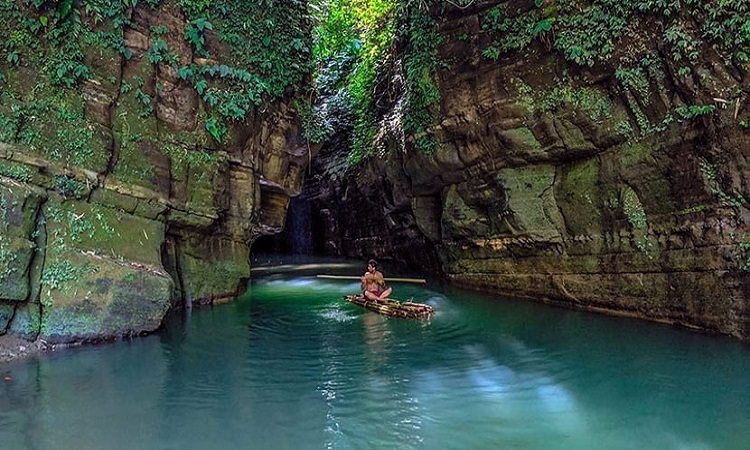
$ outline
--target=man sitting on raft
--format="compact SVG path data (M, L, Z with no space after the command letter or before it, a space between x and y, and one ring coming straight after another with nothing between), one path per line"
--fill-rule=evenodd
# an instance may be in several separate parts
M377 263L373 258L368 262L367 271L361 278L362 282L361 286L363 290L363 295L369 300L378 302L387 303L387 298L392 292L392 288L386 287L384 278L381 272L377 270Z

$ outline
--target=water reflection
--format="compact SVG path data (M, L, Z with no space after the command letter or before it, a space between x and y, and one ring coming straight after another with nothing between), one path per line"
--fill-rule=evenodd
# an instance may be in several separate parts
M121 448L124 441L132 448L543 448L750 448L750 395L746 383L750 367L750 348L732 340L703 336L661 326L589 315L455 291L399 285L399 295L430 303L438 311L429 322L386 318L343 301L340 296L358 291L358 283L324 281L308 276L278 275L256 280L247 295L232 304L196 310L174 318L160 335L107 346L82 348L0 369L14 380L0 384L0 448Z

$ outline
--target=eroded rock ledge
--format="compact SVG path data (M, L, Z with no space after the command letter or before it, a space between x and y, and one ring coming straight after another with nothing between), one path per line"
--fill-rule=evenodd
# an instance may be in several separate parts
M122 29L123 49L85 44L85 62L91 73L78 90L52 85L47 70L32 59L0 67L0 225L0 332L53 343L114 338L156 330L169 308L181 304L206 303L235 296L249 277L249 246L258 235L280 231L290 196L298 195L311 148L299 138L297 113L290 107L295 95L293 87L279 100L254 109L245 120L230 124L220 143L204 124L212 111L193 86L177 75L176 65L194 67L231 65L233 52L208 27L204 30L206 50L214 60L208 61L185 41L186 27L191 23L168 1L164 7L153 9L144 4L126 11L130 23ZM173 63L155 63L154 48L157 41L165 44ZM112 33L105 22L100 31Z
M439 72L436 81L440 92L439 123L429 130L438 139L440 148L432 157L417 152L398 126L402 99L397 99L380 111L382 135L378 146L388 149L386 158L371 158L359 168L345 168L346 143L342 138L323 149L306 192L320 225L316 238L330 254L391 258L428 269L436 259L443 275L459 286L541 300L578 308L661 321L750 339L748 252L750 248L750 129L750 66L723 52L721 45L700 36L700 12L677 11L671 18L699 49L689 62L676 56L679 44L664 39L665 20L650 12L635 12L608 57L590 67L573 63L553 47L554 35L532 40L524 48L488 53L493 38L485 25L490 17L510 28L499 39L510 39L525 31L512 27L538 12L531 1L482 1L465 8L447 7L432 10L443 39L438 52L451 67ZM382 81L384 91L403 91L402 75ZM589 2L581 2L580 15L594 9ZM390 67L389 76L403 72ZM544 8L557 4L545 1Z

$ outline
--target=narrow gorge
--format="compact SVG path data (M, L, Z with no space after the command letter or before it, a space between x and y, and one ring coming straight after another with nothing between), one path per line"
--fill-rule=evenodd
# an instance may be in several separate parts
M258 237L282 232L291 198L309 212L312 241L306 248L324 255L382 259L403 263L459 286L587 310L680 325L750 339L750 162L750 1L646 0L496 0L364 2L126 0L122 1L16 0L0 5L0 174L0 333L60 343L104 339L155 331L170 309L235 298L250 277L250 248ZM326 7L354 13L318 15ZM291 239L288 230L276 239Z

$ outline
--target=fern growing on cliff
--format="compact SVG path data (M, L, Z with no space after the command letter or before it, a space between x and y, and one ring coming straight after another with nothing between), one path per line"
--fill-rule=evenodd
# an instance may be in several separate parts
M435 1L407 1L388 2L381 0L337 0L326 3L317 2L312 5L317 8L320 23L315 27L315 47L313 54L319 68L316 89L320 92L343 90L350 99L354 118L349 163L356 164L375 152L376 140L383 111L388 105L386 84L391 82L387 77L395 73L403 73L405 81L402 120L403 131L412 137L412 147L427 153L433 152L436 146L429 129L435 122L435 107L441 98L432 78L438 67L437 46L441 39L427 10ZM326 73L329 67L348 65L347 74L333 81ZM404 50L399 59L398 50L401 46Z

